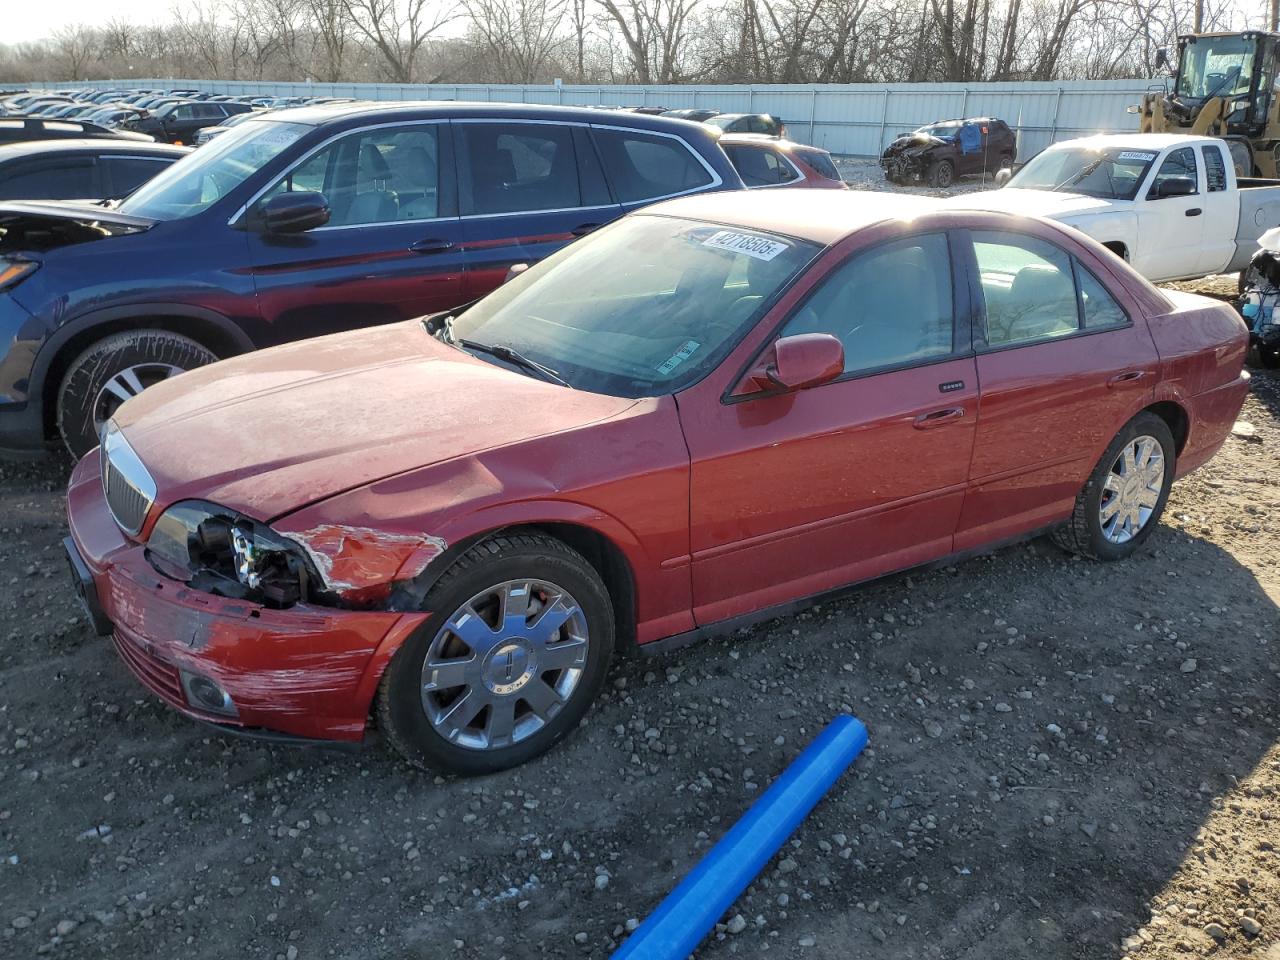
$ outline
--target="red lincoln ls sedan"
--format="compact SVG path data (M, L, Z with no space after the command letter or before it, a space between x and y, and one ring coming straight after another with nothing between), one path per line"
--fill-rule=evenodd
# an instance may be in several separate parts
M893 194L769 191L689 197L637 212L559 252L464 311L328 337L235 358L156 385L120 408L99 450L82 459L69 484L70 560L94 620L142 683L188 716L251 734L359 741L372 717L409 761L471 774L504 768L543 752L579 722L601 685L612 653L625 646L664 648L782 611L836 588L1049 530L1064 547L1102 561L1129 556L1155 529L1174 480L1206 462L1223 444L1248 389L1245 325L1226 304L1158 290L1093 241L1060 225L1001 214L939 210L928 201Z

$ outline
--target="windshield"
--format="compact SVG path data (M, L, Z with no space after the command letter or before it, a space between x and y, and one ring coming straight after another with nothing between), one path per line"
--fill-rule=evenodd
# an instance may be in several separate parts
M1188 41L1183 49L1177 77L1176 93L1179 97L1201 99L1217 96L1229 97L1248 93L1251 87L1257 44L1256 40L1239 37L1214 37L1210 36Z
M1029 161L1008 183L1009 188L1056 190L1108 199L1132 200L1148 169L1159 153L1153 150L1066 148L1046 150Z
M914 132L940 138L953 137L957 135L961 124L958 122L952 122L948 123L941 123L925 126L920 128Z
M710 117L702 122L724 129L738 120L741 115L731 114L722 114Z
M671 394L696 381L721 361L756 321L769 302L820 250L818 245L763 232L652 215L628 217L559 252L503 286L452 321L453 340L510 348L553 370L573 387L598 393L633 398Z
M121 213L164 220L184 219L200 213L228 194L312 128L308 125L271 121L245 122L169 167L123 201L119 209Z

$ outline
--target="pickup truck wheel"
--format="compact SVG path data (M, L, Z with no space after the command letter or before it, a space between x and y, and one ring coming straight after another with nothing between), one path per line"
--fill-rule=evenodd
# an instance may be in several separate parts
M1065 549L1093 559L1110 561L1126 558L1137 550L1159 522L1171 488L1175 471L1176 447L1166 421L1154 414L1145 411L1129 421L1108 447L1078 496L1071 519L1053 533L1054 540Z
M614 647L614 620L611 599L597 571L579 554L561 541L544 535L520 534L488 538L465 552L431 589L422 606L433 614L396 653L381 680L376 705L377 721L393 747L414 765L465 775L485 774L515 766L543 753L576 727L601 688Z
M74 457L79 458L97 445L106 423L122 403L160 381L218 359L212 352L190 338L164 330L144 329L111 335L91 345L73 360L64 375L57 396L57 423L63 442Z
M933 187L943 189L948 188L954 181L955 168L951 160L944 160L937 161L930 169L930 182Z

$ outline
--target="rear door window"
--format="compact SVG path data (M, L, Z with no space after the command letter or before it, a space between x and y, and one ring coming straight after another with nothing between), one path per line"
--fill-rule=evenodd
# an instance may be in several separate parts
M1075 333L1079 328L1079 309L1071 259L1064 251L1038 238L1005 232L972 231L972 239L985 303L986 341L990 347L1002 347Z
M747 187L774 186L790 182L798 178L798 174L787 160L772 150L762 147L739 145L726 145L724 150Z
M0 200L79 199L100 199L95 157L86 156L57 159L42 159L39 163L27 162L0 170Z
M571 127L552 123L455 122L453 126L459 151L459 206L464 216L570 209L582 206L578 167Z
M621 203L636 203L690 192L712 185L717 180L684 140L676 137L629 130L595 127L593 134L616 198Z

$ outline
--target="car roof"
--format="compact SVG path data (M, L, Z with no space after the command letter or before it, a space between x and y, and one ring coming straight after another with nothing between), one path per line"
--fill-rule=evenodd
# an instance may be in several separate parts
M830 245L859 230L876 223L940 211L937 201L930 198L876 191L762 190L744 197L742 191L726 191L700 194L663 202L644 209L632 215L662 215L687 218L781 234L826 245Z
M1172 146L1214 142L1217 138L1185 134L1155 133L1126 133L1122 134L1102 134L1058 142L1050 145L1046 150L1070 147L1088 147L1099 148L1108 146L1135 149L1160 150Z
M190 148L161 143L107 138L91 139L61 138L37 140L0 144L0 161L52 152L80 152L102 154L117 154L123 152L139 155L149 154L177 157L190 152Z
M811 150L827 152L824 148L798 143L781 136L759 133L726 133L721 135L719 142L722 146L727 145L754 145L775 147L784 151L799 150Z
M370 119L388 122L436 117L447 118L468 118L533 119L567 122L592 122L643 129L673 131L673 124L690 124L679 129L703 128L678 118L636 113L620 110L605 111L590 107L580 107L457 101L410 101L378 103L364 102L305 105L279 110L270 115L273 121L319 125L339 121Z

